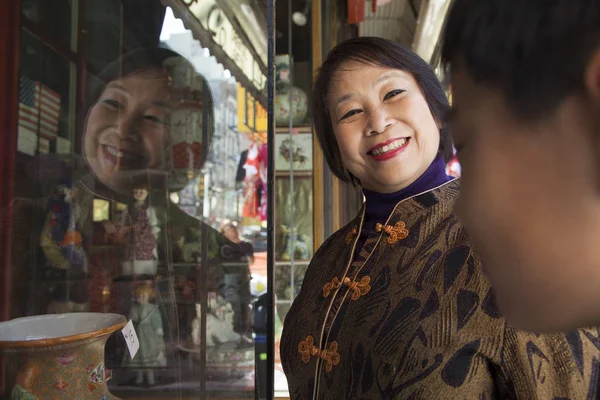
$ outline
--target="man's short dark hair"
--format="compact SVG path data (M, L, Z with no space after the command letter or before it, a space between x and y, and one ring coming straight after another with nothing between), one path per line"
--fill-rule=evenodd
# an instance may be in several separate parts
M325 157L333 173L343 181L357 183L356 178L344 167L338 145L334 135L327 100L327 93L334 74L338 71L342 63L349 61L355 61L371 65L402 70L412 75L422 91L425 99L435 120L442 125L449 108L448 99L434 71L423 59L406 47L396 42L376 37L360 37L344 41L336 46L328 55L320 69L313 85L312 98L312 112L316 134L322 148ZM444 124L440 130L440 141L439 152L448 162L453 154L452 140L448 126Z
M500 93L513 113L522 118L537 119L547 112L552 112L568 96L584 89L584 72L591 56L600 44L600 0L454 0L447 17L442 49L442 62L453 71L465 72L475 83L486 86Z

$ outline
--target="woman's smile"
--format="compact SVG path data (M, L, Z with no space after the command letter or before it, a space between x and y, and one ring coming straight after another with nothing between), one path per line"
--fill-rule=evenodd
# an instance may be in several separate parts
M395 138L382 143L380 143L370 149L367 153L370 157L376 161L385 161L390 159L401 153L406 149L409 144L410 138Z
M144 167L145 161L145 157L140 156L140 155L125 149L106 144L100 146L100 150L102 154L102 158L107 162L109 167L118 167L124 169L138 169Z

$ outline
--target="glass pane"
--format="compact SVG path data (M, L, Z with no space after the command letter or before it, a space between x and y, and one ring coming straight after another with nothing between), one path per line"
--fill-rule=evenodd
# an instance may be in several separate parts
M46 45L42 46L43 65L42 78L40 85L41 90L40 113L40 137L46 137L53 142L57 133L60 138L69 139L69 126L71 119L71 92L72 88L71 75L71 71L75 68L73 64ZM58 131L56 131L56 123L58 123Z
M25 25L33 26L36 31L44 32L48 41L58 46L63 50L68 51L72 46L71 42L73 26L73 3L78 4L77 0L24 0L20 2L22 15Z
M20 74L33 80L38 81L41 79L42 73L42 44L39 39L25 30L21 30L20 57Z
M21 8L22 16L31 21L37 23L41 23L40 14L40 0L21 0Z
M13 55L19 62L18 74L0 69L0 80L19 91L10 115L0 115L15 124L14 147L1 149L11 175L0 177L0 253L10 251L10 261L0 265L0 276L9 278L0 290L8 299L0 303L0 321L0 356L6 368L0 370L0 398L138 399L158 396L165 399L268 398L267 338L275 335L267 329L269 297L267 258L267 114L268 37L272 37L273 22L267 16L267 1L195 2L180 0L87 0L25 1L20 2L21 25L8 40L19 40L20 45ZM307 196L312 186L297 184L296 193ZM297 221L307 204L301 204L296 214Z
M48 35L53 37L59 43L67 49L71 48L71 44L73 25L73 18L72 7L73 3L77 3L77 0L46 0L40 1L43 29Z
M122 8L120 0L85 0L85 44L86 60L89 70L98 71L105 65L111 61L117 59L122 49Z

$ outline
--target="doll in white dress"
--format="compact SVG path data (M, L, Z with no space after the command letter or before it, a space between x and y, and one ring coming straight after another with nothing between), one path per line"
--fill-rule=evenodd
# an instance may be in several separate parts
M164 336L162 316L157 305L149 301L154 294L154 289L151 283L147 283L137 287L135 290L136 301L130 310L129 319L131 319L138 337L140 348L132 360L127 354L123 365L137 370L136 384L142 384L145 372L148 385L155 385L155 368L166 366L166 357Z

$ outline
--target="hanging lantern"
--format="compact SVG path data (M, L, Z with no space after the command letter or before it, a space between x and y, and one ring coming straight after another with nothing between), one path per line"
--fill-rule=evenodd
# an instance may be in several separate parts
M357 24L365 20L365 0L348 0L348 24Z
M189 64L183 63L178 59L171 59L164 64L170 69L173 99L177 105L171 116L171 162L169 174L169 189L173 191L180 190L197 177L204 160L202 160L203 132L203 121L204 113L212 113L211 109L205 109L203 102L204 96L204 81ZM203 136L208 136L209 132Z

